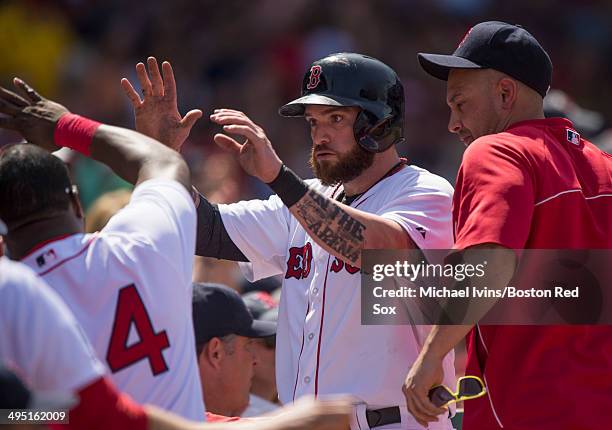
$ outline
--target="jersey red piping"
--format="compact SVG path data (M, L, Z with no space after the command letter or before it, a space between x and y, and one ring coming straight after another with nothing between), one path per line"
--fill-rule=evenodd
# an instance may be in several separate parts
M366 201L372 196L370 195L354 206L354 208L356 208Z
M324 281L323 292L322 307L320 323L320 328L317 349L316 369L315 374L315 398L318 394L318 379L320 358L320 354L322 334L323 329L324 317L325 306L326 290L327 279L329 271L329 265L331 254L328 254L328 258L326 268L326 272Z
M374 187L382 181L394 175L400 171L406 166L408 161L404 158L400 158L401 164L399 164L385 175L373 184L365 191L362 194L357 200L358 202L360 197L361 198ZM369 195L356 205L354 206L355 208L368 199L372 195Z
M329 263L331 255L328 252L328 259L326 267L326 272L324 281L322 307L320 323L320 329L317 348L316 370L315 373L315 398L318 394L318 379L320 359L320 352L324 318L326 291L327 278L329 271ZM396 169L394 169L374 184L370 189L379 182L403 169L405 165L405 160L404 163L399 165ZM370 196L368 196L360 202L354 207L356 207L366 201ZM339 187L336 187L332 194L332 199L334 196ZM296 379L296 387L297 385L297 377ZM295 391L294 393L294 400L295 398Z
M28 251L24 256L20 258L20 261L22 261L43 247L53 242L65 239L66 238L75 234L80 234L78 233L73 233L69 234L65 234L48 239L37 244Z
M327 275L329 271L329 265L330 255L328 255L328 260L326 268L326 274L324 283L323 294L323 307L317 351L317 358L315 378L315 396L317 395L318 385L318 370L319 364L320 344L322 331L323 317L324 313L325 293L325 289L326 285ZM297 369L293 395L293 400L295 400L295 394L297 389L297 385L299 380L299 367L303 350L304 344L304 329L303 327L302 339L302 343L298 360L298 369ZM331 196L332 200L340 187L339 183L332 192ZM310 308L310 300L309 300L305 318L305 320Z
M299 371L301 359L302 354L304 345L304 333L305 327L304 325L302 332L302 342L297 364L297 369L296 376L293 393L293 401L295 401L295 395L299 378ZM309 300L308 304L305 317L304 320L305 321L307 316L309 312L310 305L310 301Z

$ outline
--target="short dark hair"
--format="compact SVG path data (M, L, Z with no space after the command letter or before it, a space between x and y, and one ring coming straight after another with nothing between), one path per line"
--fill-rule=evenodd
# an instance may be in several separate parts
M70 203L69 191L71 186L70 176L67 168L63 161L43 149L31 144L21 143L5 147L0 153L0 217L9 225L25 218L42 212L49 213L66 211L69 207Z

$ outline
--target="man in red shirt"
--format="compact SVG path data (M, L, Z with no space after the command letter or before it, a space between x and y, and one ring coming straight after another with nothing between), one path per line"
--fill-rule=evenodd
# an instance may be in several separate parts
M452 55L419 54L420 65L430 74L447 82L447 102L451 110L449 131L457 133L467 147L457 179L453 208L456 249L467 255L475 249L494 249L506 255L499 267L502 281L509 281L516 266L516 250L528 248L551 249L612 249L612 157L580 137L568 120L558 118L544 119L543 100L551 81L552 65L547 54L534 37L521 27L500 22L483 22L472 28ZM466 403L463 429L600 429L608 427L612 402L612 330L603 326L435 326L406 379L404 389L409 410L423 424L434 420L444 409L435 407L427 397L428 389L441 382L441 358L468 333L468 361L466 373L482 376L487 386L487 396Z

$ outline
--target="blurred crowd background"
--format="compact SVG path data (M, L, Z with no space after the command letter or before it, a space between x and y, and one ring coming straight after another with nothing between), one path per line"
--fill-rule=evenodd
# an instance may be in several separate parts
M448 111L444 102L445 84L422 73L415 58L418 51L450 53L471 25L483 20L496 19L521 24L536 36L551 55L555 68L552 87L565 91L582 106L602 113L605 118L612 118L612 3L608 0L524 0L506 1L484 0L210 0L137 1L99 0L0 0L0 76L2 85L10 85L10 78L16 74L26 79L45 95L60 101L74 111L111 124L134 127L131 108L118 83L122 76L135 82L134 64L150 55L172 62L176 75L181 113L196 107L209 114L217 106L242 109L264 128L284 161L303 176L311 176L306 162L311 145L304 120L282 118L276 113L279 106L298 95L303 74L311 61L337 51L356 51L374 56L394 67L406 87L406 142L400 150L408 159L453 181L463 148L446 130ZM221 202L267 195L268 190L255 180L244 176L231 158L218 151L211 138L218 129L205 118L196 125L184 152L195 174L195 184L212 200ZM86 160L78 160L73 167L86 209L105 191L127 186ZM0 135L0 144L15 139L6 133Z
M194 183L211 202L232 202L242 199L267 197L268 187L243 173L232 157L218 150L211 137L220 130L206 119L214 108L229 107L242 110L264 128L283 161L304 177L312 177L307 162L311 148L306 121L279 117L278 107L299 95L303 75L312 61L334 52L355 51L379 58L397 71L406 90L406 142L399 151L412 162L454 181L464 147L447 129L448 110L445 103L445 83L431 78L419 69L416 52L451 53L468 29L477 22L495 19L523 25L545 46L554 63L553 88L548 106L575 119L577 128L610 151L612 135L608 130L612 108L612 0L370 0L158 0L138 1L103 0L0 0L0 85L9 86L13 75L24 78L46 96L57 100L73 111L110 124L133 128L133 111L119 84L122 76L137 84L134 65L150 55L172 62L176 76L181 114L198 107L206 113L193 130L183 152L192 169ZM76 155L69 157L71 170L88 216L88 231L96 231L129 200L129 185L95 162ZM256 285L246 284L234 263L198 259L193 280L223 283L243 292L254 289L273 290L279 286L279 280L266 280ZM16 140L15 134L0 131L0 146ZM462 353L457 368L461 374Z

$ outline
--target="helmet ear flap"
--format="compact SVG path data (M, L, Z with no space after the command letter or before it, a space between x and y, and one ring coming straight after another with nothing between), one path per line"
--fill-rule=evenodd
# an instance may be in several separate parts
M364 140L367 136L370 125L370 121L368 117L366 112L362 109L358 114L356 118L353 126L354 136L357 143L361 145L365 150L371 150L362 144L362 140Z
M390 147L395 142L383 143L384 138L389 134L391 125L391 118L386 118L381 121L377 121L377 119L374 115L362 109L356 118L354 125L354 132L355 138L358 144L367 151L376 153L384 151Z

